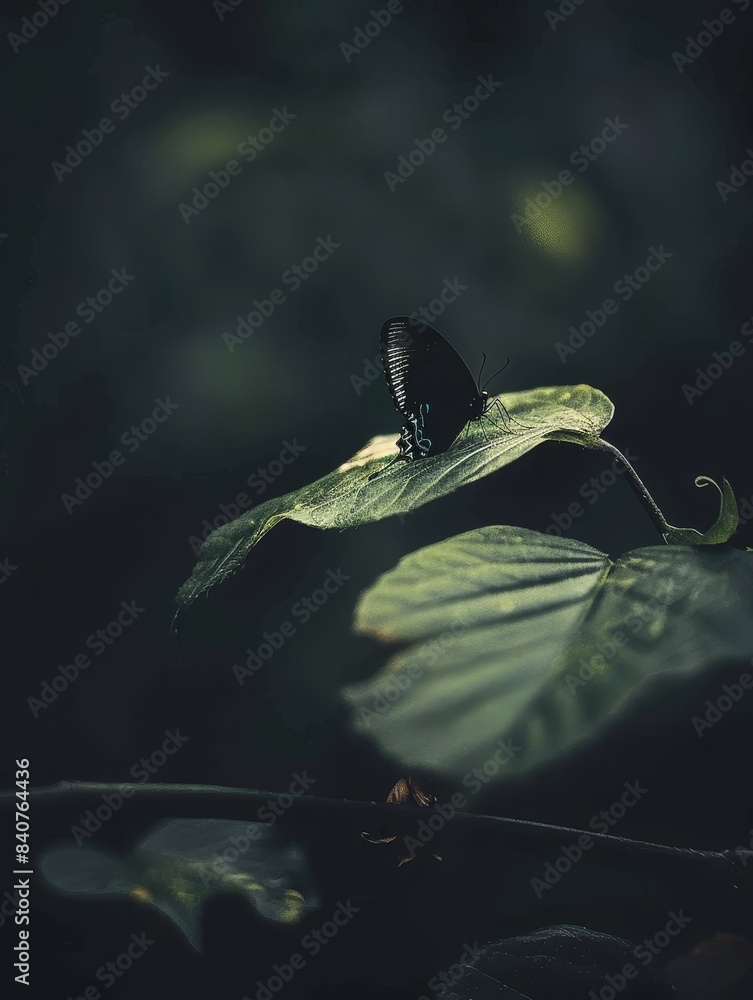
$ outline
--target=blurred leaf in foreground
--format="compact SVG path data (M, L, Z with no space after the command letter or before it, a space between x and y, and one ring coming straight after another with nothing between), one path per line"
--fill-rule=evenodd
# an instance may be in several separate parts
M135 902L153 905L167 915L181 930L196 949L200 950L200 914L203 901L217 892L229 892L242 895L264 917L282 923L296 923L319 903L301 850L282 840L280 833L264 823L210 819L172 819L154 830L127 856L90 848L72 847L55 848L43 856L41 869L48 882L65 892L99 895L125 895Z
M634 550L615 560L583 543L513 527L493 526L466 533L408 555L363 594L355 613L355 631L383 642L409 644L372 678L344 690L358 728L403 767L437 770L460 777L471 788L471 773L493 757L501 739L509 749L495 777L508 778L549 762L583 739L593 736L660 674L687 677L724 662L753 656L753 559L750 554L723 546L661 546Z

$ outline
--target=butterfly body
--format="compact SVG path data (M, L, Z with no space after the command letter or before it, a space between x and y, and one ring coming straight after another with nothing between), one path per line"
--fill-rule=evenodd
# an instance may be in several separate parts
M380 335L380 349L389 388L396 408L403 418L404 424L398 441L399 457L411 461L445 452L470 421L481 419L486 413L488 393L479 389L467 365L451 345L435 330L423 322L406 317L395 317L385 322Z

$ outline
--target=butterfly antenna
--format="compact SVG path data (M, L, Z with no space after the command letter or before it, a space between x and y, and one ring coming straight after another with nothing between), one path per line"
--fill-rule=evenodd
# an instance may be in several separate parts
M486 354L482 352L482 362L476 382L479 386L484 367L486 363L487 358Z
M502 415L503 412L508 424L511 420L520 426L525 428L526 426L510 416L503 404L498 400L494 400L490 406L496 406ZM479 388L482 393L488 385L509 365L510 359L508 358L503 366L499 369ZM480 385L481 372L483 369L483 364L479 376L478 381ZM495 426L498 426L492 418L488 417ZM483 355L485 362L487 356Z
M508 358L504 365L496 372L490 377L481 389L483 391L487 385L503 371L510 363L510 359ZM479 373L479 380L480 382L481 373ZM482 367L483 370L483 364Z

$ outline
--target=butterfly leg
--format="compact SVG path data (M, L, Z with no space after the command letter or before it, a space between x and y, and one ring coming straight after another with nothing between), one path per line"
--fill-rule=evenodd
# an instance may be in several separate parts
M527 429L527 425L521 423L516 419L511 416L499 399L494 399L489 405L489 410L496 408L501 417L505 420L508 429L510 422L514 422L520 427ZM485 414L490 421L496 426L498 426L494 420L485 412Z

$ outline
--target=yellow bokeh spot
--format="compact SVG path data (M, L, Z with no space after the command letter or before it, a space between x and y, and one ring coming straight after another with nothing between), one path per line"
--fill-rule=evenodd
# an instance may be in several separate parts
M577 260L584 258L591 252L600 235L600 214L592 199L580 189L566 189L557 197L547 196L540 186L523 189L516 193L514 201L521 237L540 249L556 257ZM541 205L547 198L551 198L549 205Z
M304 913L306 904L303 896L299 891L289 889L284 891L284 897L283 904L279 912L279 920L283 923L296 923Z
M204 113L187 114L166 126L159 140L160 154L171 175L178 181L183 183L195 177L197 182L202 179L201 175L212 169L224 168L228 160L235 159L242 168L247 162L238 152L238 146L250 135L254 135L269 122L253 116L208 111Z

